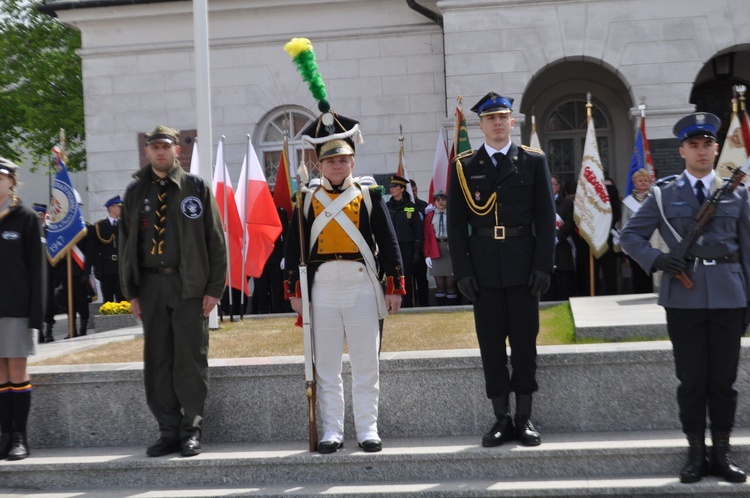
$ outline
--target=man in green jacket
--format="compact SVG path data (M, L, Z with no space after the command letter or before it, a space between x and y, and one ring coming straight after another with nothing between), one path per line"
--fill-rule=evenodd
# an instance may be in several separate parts
M165 126L158 126L146 135L145 151L150 163L135 174L124 195L120 229L119 255L121 284L124 295L130 301L132 313L144 323L144 375L147 403L159 425L160 438L147 449L147 455L156 457L180 451L183 457L201 453L201 428L208 383L208 315L220 299L225 284L227 264L225 243L219 211L209 186L199 177L185 173L179 163L179 131Z

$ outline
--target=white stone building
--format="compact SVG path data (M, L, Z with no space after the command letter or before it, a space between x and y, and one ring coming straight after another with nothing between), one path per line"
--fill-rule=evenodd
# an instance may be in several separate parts
M292 37L303 36L312 39L333 110L360 120L365 142L358 150L356 173L394 173L398 161L399 125L403 125L408 169L425 194L429 185L438 133L443 129L452 135L453 109L462 95L473 146L482 143L470 106L490 90L515 98L515 141L528 142L532 109L551 170L566 180L574 179L580 165L585 127L585 94L591 91L603 164L622 192L625 187L639 104L646 103L648 136L660 175L682 169L670 129L679 117L696 109L713 112L728 120L732 85L750 82L750 12L744 0L437 0L208 0L213 141L226 136L226 159L236 183L248 133L265 161L270 181L274 180L284 116L288 118L295 164L301 147L297 133L316 112L314 101L282 46ZM138 134L163 123L188 131L196 128L192 3L188 0L48 0L40 7L81 31L90 209L122 190L141 161Z

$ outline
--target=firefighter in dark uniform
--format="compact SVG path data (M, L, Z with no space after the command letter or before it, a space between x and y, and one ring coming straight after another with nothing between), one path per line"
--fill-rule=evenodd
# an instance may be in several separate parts
M406 284L406 294L403 300L403 307L414 307L415 291L413 273L415 263L423 258L422 254L423 248L423 238L422 223L419 212L406 191L407 180L397 175L391 175L390 180L390 190L391 198L386 202L397 238L403 264L403 272Z
M547 162L542 151L512 143L509 136L513 128L512 99L490 92L471 109L479 115L479 125L485 136L485 144L475 151L468 151L456 157L451 169L448 218L448 234L453 270L460 292L474 304L475 325L485 377L486 393L492 404L497 421L482 439L482 446L496 446L513 439L529 446L539 445L542 440L530 420L532 395L537 389L536 375L536 341L539 325L538 303L540 294L548 288L553 267L556 217ZM509 416L509 393L515 392L516 402L515 420ZM507 367L506 338L512 350L510 375Z
M179 131L165 126L158 126L146 135L145 151L150 163L137 172L124 194L119 239L120 276L123 293L130 301L132 313L144 323L144 379L147 403L159 426L160 438L147 449L147 455L153 457L179 452L186 457L201 453L201 430L208 387L208 316L222 296L227 272L226 246L219 211L210 187L201 178L184 172L179 163Z
M687 260L651 246L649 239L657 228L670 250L674 250L691 228L700 209L724 183L713 169L718 152L717 133L721 126L720 119L711 113L689 114L675 124L673 132L680 142L679 152L685 163L685 170L668 184L654 186L654 191L625 225L620 238L621 247L647 272L663 271L660 282L658 303L665 308L668 334L673 346L676 375L680 383L677 392L680 421L689 445L687 461L678 475L682 483L698 482L709 473L735 483L746 482L746 473L731 460L729 440L734 423L738 393L734 388L741 348L741 339L748 324L748 302L750 298L750 201L746 187L740 184L734 191L721 197L715 213L706 226L698 242L690 248ZM713 445L708 461L705 439L708 417ZM673 276L683 272L695 284L689 289Z
M96 222L94 229L96 237L96 257L94 263L94 270L96 278L101 282L102 302L121 302L124 298L120 287L119 274L119 267L117 259L118 227L122 203L119 195L108 200L104 205L108 211L108 216Z

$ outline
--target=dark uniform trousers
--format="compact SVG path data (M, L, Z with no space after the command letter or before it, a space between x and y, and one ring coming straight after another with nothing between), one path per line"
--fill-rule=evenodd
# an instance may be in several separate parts
M706 405L711 419L711 429L715 431L728 431L732 429L737 401L737 391L732 387L735 381L741 347L740 343L744 330L743 324L745 309L700 309L666 308L668 333L673 346L677 378L680 382L677 392L680 419L684 432L703 432L706 428Z
M202 298L182 299L182 281L179 273L165 275L153 274L142 271L140 275L139 295L141 306L144 331L144 377L147 403L158 423L162 436L175 439L182 439L200 431L208 387L208 350L209 342L208 319L202 316Z
M493 399L508 396L511 391L522 395L534 393L539 388L535 379L536 369L536 342L539 326L538 297L530 295L528 286L523 285L499 289L480 287L474 306L475 325L484 372L487 398ZM512 374L508 371L507 362L506 339L508 339L512 352L511 358Z
M121 302L124 298L121 289L119 277L119 274L102 274L100 280L103 302Z
M415 307L414 263L415 244L412 242L399 242L399 247L403 265L403 272L406 284L406 293L403 297L402 306L406 308Z

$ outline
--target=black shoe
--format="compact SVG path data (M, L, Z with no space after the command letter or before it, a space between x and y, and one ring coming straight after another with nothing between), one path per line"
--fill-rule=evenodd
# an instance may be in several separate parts
M688 451L687 461L680 471L679 478L681 483L694 483L699 481L708 474L708 465L706 455L705 435L704 431L686 433L689 446Z
M162 436L152 445L147 448L146 454L151 457L157 457L180 451L181 447L180 442L176 439L169 438Z
M0 433L0 459L5 459L8 455L12 447L12 438L10 433Z
M366 452L380 452L382 449L382 442L379 440L370 439L358 443L358 446Z
M515 439L515 437L512 418L508 415L506 415L496 421L492 428L482 436L482 447L493 447L498 446L507 441L511 441Z
M12 461L24 459L28 457L30 453L26 438L26 433L19 432L11 434L11 448L7 456L7 459Z
M729 456L730 448L729 440L731 434L727 431L712 431L712 437L713 445L712 449L709 469L711 474L732 483L744 483L747 479L745 472L734 463Z
M515 428L515 439L525 446L537 446L541 444L541 437L539 433L535 428L530 420L526 419L518 419L517 417Z
M343 442L331 441L321 441L318 445L318 452L322 454L326 454L335 453L339 449L343 449Z
M200 454L202 450L200 440L200 434L194 434L190 436L183 439L181 447L181 456L186 457L194 456Z

